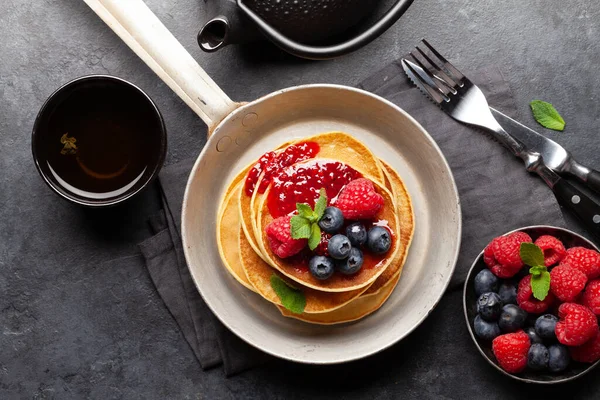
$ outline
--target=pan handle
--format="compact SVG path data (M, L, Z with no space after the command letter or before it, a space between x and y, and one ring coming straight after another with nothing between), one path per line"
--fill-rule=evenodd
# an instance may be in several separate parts
M142 0L84 0L88 5L132 50L209 126L209 135L215 126L225 117L240 105L232 101L208 75Z

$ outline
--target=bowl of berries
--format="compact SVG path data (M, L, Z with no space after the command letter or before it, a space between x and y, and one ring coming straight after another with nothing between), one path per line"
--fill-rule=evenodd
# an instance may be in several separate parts
M552 384L573 380L587 373L600 363L600 334L598 320L600 313L600 251L591 241L567 229L548 226L529 226L512 231L492 239L474 261L464 285L463 304L467 327L474 342L480 352L489 363L502 373L515 379L529 383Z

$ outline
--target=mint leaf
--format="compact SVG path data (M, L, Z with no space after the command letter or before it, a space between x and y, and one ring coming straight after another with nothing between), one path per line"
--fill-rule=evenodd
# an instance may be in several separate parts
M271 286L281 301L282 305L288 310L296 314L299 314L303 313L306 303L306 299L303 292L298 289L290 287L286 282L274 273L270 278Z
M314 214L316 214L316 220L315 222L320 220L321 216L322 217L327 206L327 196L326 192L324 188L323 187L320 191L320 196L315 205L314 210Z
M319 226L317 223L313 223L311 229L310 236L308 242L309 247L311 251L315 249L319 244L321 239L321 231Z
M309 238L311 234L311 225L309 221L305 218L298 215L296 215L291 218L290 225L292 239L298 239Z
M533 296L537 299L541 301L545 299L548 293L550 286L550 273L544 270L540 275L532 276L531 281L531 285L533 293Z
M297 202L296 207L298 211L298 215L302 217L307 219L311 219L313 215L313 212L309 205L302 203L298 203Z
M563 131L565 126L565 122L561 116L552 104L539 100L534 100L529 103L534 117L538 123L547 128L552 130Z
M533 276L538 276L547 271L547 268L544 266L533 266L535 267L531 267L529 271Z
M520 256L522 261L526 264L532 267L545 265L544 256L542 250L536 245L532 243L525 242L520 244Z

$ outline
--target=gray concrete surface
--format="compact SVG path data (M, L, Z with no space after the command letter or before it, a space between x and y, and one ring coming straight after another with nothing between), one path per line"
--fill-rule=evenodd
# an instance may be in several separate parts
M30 151L31 128L38 109L50 93L65 82L85 74L108 73L130 80L149 93L163 113L169 133L168 164L198 154L205 140L207 127L80 0L3 0L0 4L0 399L145 399L330 398L444 398L552 398L560 392L572 398L598 398L597 371L582 381L553 390L517 384L492 371L471 346L465 353L455 350L470 339L446 337L442 343L430 341L432 327L463 322L457 293L451 294L422 326L405 341L379 355L355 363L334 367L309 367L280 362L226 380L219 369L203 373L154 288L138 256L136 244L148 235L145 217L158 208L157 190L151 189L126 206L106 213L88 212L62 201L47 188L35 170ZM495 62L509 80L524 123L534 125L527 103L534 98L553 102L568 123L564 133L541 130L571 150L581 162L600 167L598 128L600 116L598 66L600 62L600 2L585 0L474 1L462 0L416 0L402 20L375 42L353 54L332 61L312 62L295 59L267 46L230 47L213 54L202 53L194 39L205 16L206 5L202 0L147 1L149 5L214 79L234 100L247 100L294 84L324 82L354 85L380 67L407 52L424 36L432 41L465 71ZM436 365L436 354L456 352L455 364Z

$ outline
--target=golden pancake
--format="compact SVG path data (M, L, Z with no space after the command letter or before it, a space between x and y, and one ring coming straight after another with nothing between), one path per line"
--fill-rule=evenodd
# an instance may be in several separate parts
M365 295L376 293L383 288L385 284L397 276L399 277L403 268L414 233L414 213L410 197L402 180L396 171L383 161L380 160L384 168L384 172L387 178L391 183L394 197L396 201L396 213L399 223L399 249L392 263L375 281L364 294Z
M366 252L364 253L365 265L360 271L348 277L337 273L325 281L318 280L311 275L307 269L298 269L297 265L288 260L277 257L272 251L268 243L265 227L274 219L269 212L266 202L271 185L267 188L259 206L257 226L260 233L256 238L259 247L270 265L292 280L310 288L327 292L340 292L359 289L367 286L375 281L385 270L393 260L399 248L398 231L399 225L393 201L393 196L387 189L377 182L372 180L376 191L384 197L384 205L375 217L373 221L386 221L392 236L392 246L384 256L376 257ZM313 160L294 164L299 168ZM371 268L366 267L370 262L377 265Z
M304 294L306 301L304 312L310 314L328 312L339 308L355 299L363 293L369 286L357 290L335 293L331 293L319 291L306 287L290 280L264 262L251 247L245 237L244 233L240 229L240 240L239 238L241 262L242 267L246 274L247 280L255 287L255 291L268 301L277 305L281 306L281 301L272 287L270 281L271 275L276 274L291 286L301 290Z
M218 249L224 264L226 268L237 281L250 290L256 291L252 285L248 280L240 262L240 249L239 240L240 222L237 204L238 198L238 192L243 186L243 182L237 181L237 186L227 194L225 200L222 204L218 213L217 226L217 239Z
M361 319L379 309L390 296L399 280L399 276L397 276L393 279L377 293L369 295L363 295L344 306L333 311L319 314L309 314L305 313L299 314L295 314L280 306L277 307L284 316L293 318L314 324L328 325L345 323Z

